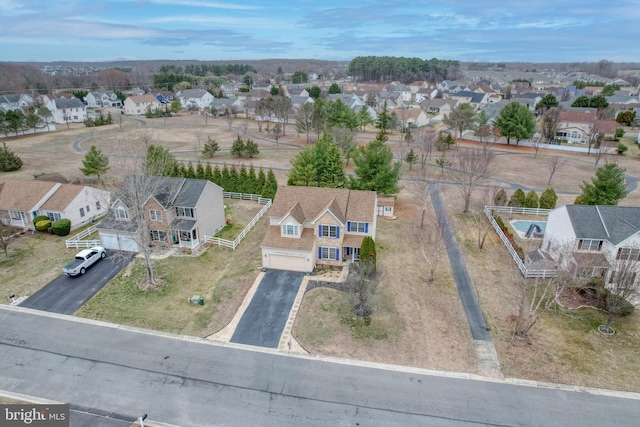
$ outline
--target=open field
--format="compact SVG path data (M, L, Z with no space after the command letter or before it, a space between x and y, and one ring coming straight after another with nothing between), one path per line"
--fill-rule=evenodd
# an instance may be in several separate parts
M427 282L427 269L411 237L421 208L410 190L411 180L421 177L419 164L410 171L404 164L404 188L396 203L398 220L379 220L377 241L380 267L386 275L372 304L375 310L370 327L349 316L349 298L338 291L320 288L307 292L294 328L295 336L309 352L429 368L476 372L475 351L445 256L438 265L435 282ZM600 315L589 310L548 314L534 329L530 346L512 342L507 316L514 314L515 295L509 291L516 268L494 233L489 233L483 251L476 250L477 226L489 227L480 216L461 215L462 203L458 190L443 183L440 188L497 349L505 376L627 390L640 391L640 377L633 362L640 346L640 313L613 324L618 332L614 337L601 337L595 330ZM204 337L224 327L230 321L261 267L259 244L265 231L264 217L235 252L214 247L199 257L184 257L159 260L156 264L166 286L149 294L137 291L134 278L142 272L137 265L121 275L79 311L77 315ZM187 115L170 119L144 119L146 126L130 121L102 128L74 127L47 134L11 139L6 142L26 163L20 171L2 176L30 178L39 173L58 172L70 179L78 178L83 155L74 150L72 142L87 137L79 146L86 151L92 144L113 156L114 170L106 179L115 179L118 143L132 132L148 132L153 143L165 145L181 160L241 164L227 152L238 132L229 130L225 119L210 119L206 125L202 117ZM474 193L473 209L476 213L496 187L506 187L509 195L519 186L543 191L548 186L547 158L558 155L567 160L551 181L559 196L558 204L572 203L582 181L588 181L594 174L593 158L583 154L541 149L536 158L533 148L498 146L497 172L485 189ZM61 237L35 235L21 238L10 245L10 251L24 253L16 263L0 254L0 292L30 295L53 278L75 250L65 250ZM281 185L287 180L285 171L297 149L282 142L304 145L304 136L297 138L291 125L280 144L255 138L261 149L260 155L243 163L273 168ZM614 157L631 176L640 177L640 150L631 146L626 155ZM198 131L202 145L209 136L217 140L223 151L210 160L199 155ZM230 213L236 225L252 215L248 206L231 207ZM186 299L196 293L205 297L205 306L187 306ZM640 205L640 191L636 190L622 201L621 205ZM398 153L405 149L394 134L388 143ZM265 137L252 122L247 124L249 134ZM434 167L429 178L446 181ZM433 221L433 212L429 203L426 221ZM361 139L371 139L375 134L369 130ZM237 119L232 126L243 126L243 119Z

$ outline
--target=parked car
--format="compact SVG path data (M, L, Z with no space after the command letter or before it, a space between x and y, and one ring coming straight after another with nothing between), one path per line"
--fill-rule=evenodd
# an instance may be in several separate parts
M83 275L89 267L101 259L106 258L106 253L104 247L93 247L93 248L82 250L76 255L73 261L66 265L63 269L63 273L69 276Z

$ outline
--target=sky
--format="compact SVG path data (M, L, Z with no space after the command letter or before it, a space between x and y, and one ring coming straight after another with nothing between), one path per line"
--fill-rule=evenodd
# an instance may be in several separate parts
M595 1L591 0L517 0L339 0L290 1L250 0L0 0L0 61L97 61L162 59L189 60L228 60L284 58L299 59L350 60L357 56L396 56L447 59L464 61L593 62L605 59L616 62L640 62L640 4L638 0Z

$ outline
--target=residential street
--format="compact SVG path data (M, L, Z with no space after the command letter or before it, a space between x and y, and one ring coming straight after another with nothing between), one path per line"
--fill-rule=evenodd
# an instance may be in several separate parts
M459 374L458 378L430 375L426 371L400 367L388 367L343 360L286 356L270 350L211 344L196 338L174 337L62 316L9 307L0 307L0 389L70 403L74 407L91 408L135 417L143 413L149 414L149 419L186 427L207 425L244 426L313 426L362 425L407 426L414 425L447 426L479 424L486 425L635 425L640 408L639 396L619 393L636 399L556 389L514 385L499 381L468 380L466 374Z

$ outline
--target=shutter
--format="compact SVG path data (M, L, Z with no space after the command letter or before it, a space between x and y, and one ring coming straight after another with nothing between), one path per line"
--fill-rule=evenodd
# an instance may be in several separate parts
M368 225L370 224L366 223L365 224L365 233L368 233Z
M336 260L340 260L339 251L339 249L336 249Z
M322 225L319 225L318 228L318 236L321 237L322 235Z
M321 259L322 259L322 249L320 246L318 249L318 258Z
M351 226L351 222L347 222L347 231L349 232L351 231L351 227L349 226Z
M340 236L340 228L338 225L336 228L336 238L339 238Z

